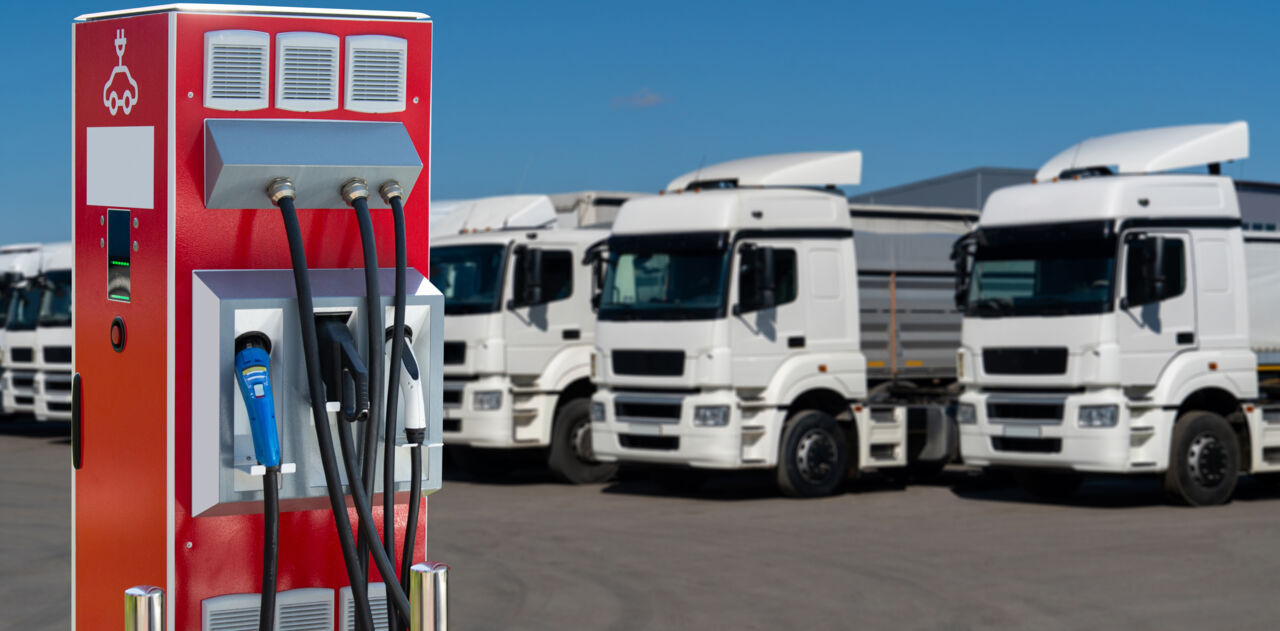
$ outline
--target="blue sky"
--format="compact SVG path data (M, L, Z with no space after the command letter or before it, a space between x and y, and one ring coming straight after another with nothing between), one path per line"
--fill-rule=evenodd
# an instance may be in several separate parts
M1143 127L1246 119L1251 123L1253 158L1225 169L1229 175L1280 181L1280 6L1269 3L1153 2L1016 3L1012 2L667 2L442 0L429 3L386 0L367 7L427 11L436 21L433 174L436 199L596 188L654 191L700 163L785 151L861 149L865 156L863 186L852 191L867 191L979 165L1034 167L1083 137ZM10 92L0 103L4 134L0 164L13 194L0 212L0 242L67 239L70 235L70 23L75 14L132 6L99 1L29 3L7 21L0 54L7 62ZM284 5L356 7L360 2L280 2Z

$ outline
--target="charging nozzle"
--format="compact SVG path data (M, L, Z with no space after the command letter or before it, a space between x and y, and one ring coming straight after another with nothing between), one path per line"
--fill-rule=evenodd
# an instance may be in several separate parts
M271 344L268 335L256 331L243 334L235 339L235 369L237 381L249 418L256 459L267 468L280 467L281 451L276 423L273 394L270 377L270 358Z
M320 360L327 401L341 401L343 418L350 422L367 420L370 415L370 391L368 370L361 359L353 337L346 323L346 316L322 316L317 318L317 336L320 348Z
M421 445L425 442L426 424L426 413L423 400L420 369L411 345L412 330L405 326L405 335L401 342L401 370L398 371L400 392L404 402L404 425L406 441L410 445Z

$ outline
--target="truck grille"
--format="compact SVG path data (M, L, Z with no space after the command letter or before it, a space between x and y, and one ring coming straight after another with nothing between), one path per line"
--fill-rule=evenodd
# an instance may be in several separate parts
M44 361L48 363L59 363L66 364L72 362L72 347L68 346L58 346L54 347L46 347L43 351Z
M445 407L461 407L463 391L462 389L449 389L445 388L442 393L442 402Z
M986 374L1013 375L1058 375L1066 373L1068 356L1066 348L985 348L983 352L983 366Z
M681 412L681 403L663 403L615 401L615 413L619 420L624 422L647 421L668 422L673 423L678 422Z
M443 345L443 363L446 365L457 365L465 363L466 355L466 346L465 342L459 341L446 341Z
M1062 424L1064 405L1060 403L1001 402L988 401L987 406L988 421L996 423L1007 422L1023 422L1047 424Z
M30 374L15 374L12 378L12 383L15 389L32 389L34 386L34 376Z
M33 361L34 357L33 349L29 347L13 347L9 349L9 358L14 362L28 363Z
M612 355L613 373L620 375L647 376L681 376L683 373L685 352L677 350L613 350Z
M991 437L993 448L998 451L1011 452L1038 453L1059 453L1061 449L1061 438L1027 438Z
M679 446L679 437L670 437L627 434L619 434L619 441L621 446L625 448L670 451L678 450Z

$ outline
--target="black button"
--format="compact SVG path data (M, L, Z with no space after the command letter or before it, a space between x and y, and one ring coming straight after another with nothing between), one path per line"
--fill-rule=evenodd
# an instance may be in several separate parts
M123 351L126 340L125 326L122 317L118 316L111 322L110 333L110 341L113 349L118 353Z

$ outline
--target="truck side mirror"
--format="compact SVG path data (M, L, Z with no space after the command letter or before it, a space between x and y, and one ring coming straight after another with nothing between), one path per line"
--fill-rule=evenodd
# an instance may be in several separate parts
M971 232L958 239L953 246L951 258L954 263L955 273L955 282L954 301L957 310L963 313L967 306L969 293L972 277L972 267L974 250L976 243L976 233Z
M1121 308L1126 309L1158 301L1164 296L1166 287L1163 258L1165 238L1160 236L1140 235L1128 240L1125 265L1126 271L1126 295L1121 301Z
M525 305L532 306L542 303L542 286L543 250L536 248L531 248L526 251L526 258L523 272L525 276L523 301Z
M759 285L759 298L757 302L758 308L763 309L771 308L777 306L777 286L775 249L770 247L756 248L757 262L757 268L760 280Z

